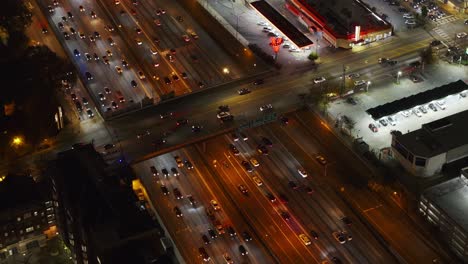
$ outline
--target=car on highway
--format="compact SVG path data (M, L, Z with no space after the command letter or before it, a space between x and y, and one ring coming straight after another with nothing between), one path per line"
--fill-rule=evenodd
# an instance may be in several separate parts
M214 200L214 199L210 201L210 203L213 209L216 211L220 210L221 208L216 200Z
M257 176L253 176L255 177L252 177L252 179L257 186L262 186L263 184L262 180L258 177Z
M182 39L186 42L190 42L190 37L188 35L184 34L183 36L182 34Z
M174 188L173 190L175 198L178 200L183 198L183 196L178 188Z
M206 246L207 245L211 243L211 242L208 237L208 236L204 234L203 236L202 234L202 240Z
M340 220L348 226L351 226L352 225L352 221L349 217L345 216L343 216Z
M281 217L285 220L288 221L291 219L291 215L287 212L285 211L281 211L283 212L280 212Z
M315 230L311 230L310 233L310 234L312 237L313 238L316 240L319 238L318 234Z
M304 178L306 178L308 176L306 170L304 168L300 167L301 168L297 168L299 169L297 170L300 175Z
M188 195L187 197L189 201L190 204L194 207L196 207L197 202L196 201L193 197L194 196Z
M169 175L169 173L167 169L165 168L164 168L161 170L163 175L166 177L170 176Z
M345 235L341 232L339 231L335 231L337 232L333 232L332 234L335 240L341 244L345 244L347 240Z
M173 209L176 215L176 217L182 217L183 215L179 207L177 206L175 206L174 209Z
M211 260L210 256L208 254L205 249L205 248L202 247L198 249L199 255L203 260L203 261L207 262Z
M96 13L93 11L91 11L90 14L91 18L96 19L97 17Z
M253 172L253 169L249 162L245 161L242 161L241 164L247 172Z
M261 140L263 144L269 147L272 147L273 145L272 141L268 138L266 137L261 137Z
M120 76L123 72L123 71L121 67L117 66L115 66L116 71Z
M273 108L272 104L268 104L260 106L260 111L265 111L273 109Z
M94 116L94 114L92 110L90 109L89 109L86 111L89 118L93 118Z
M239 190L242 194L247 195L248 193L248 189L244 186L246 185L240 184L237 186Z
M114 101L112 101L111 104L112 109L118 109L119 108L118 104Z
M243 245L239 245L238 250L239 248L239 253L243 256L248 255L248 251L246 249Z
M85 72L85 75L88 81L93 79L93 75L89 72Z
M321 77L314 78L313 82L316 84L318 84L326 81L326 80L323 76Z
M185 125L188 124L188 119L184 118L185 119L180 119L176 121L176 125L179 126Z
M233 264L234 262L231 258L228 253L224 253L223 255L224 261L225 259L226 264Z
M196 133L201 131L202 127L202 126L198 124L194 124L193 126L192 124L192 132Z
M280 122L284 125L288 125L289 123L289 118L285 116L281 116L283 117L280 117Z
M182 166L183 168L184 164L182 160L182 158L180 158L180 157L176 155L175 157L174 155L174 160L176 161L177 167L181 168Z
M269 202L276 202L276 198L272 193L268 192L264 195L271 201Z
M224 228L220 221L216 220L214 224L216 228L217 233L220 235L224 234L225 232Z
M234 144L229 144L229 148L232 153L236 156L240 155L240 153L236 146L232 145Z
M293 181L288 181L288 186L293 189L295 190L299 188L299 186Z
M232 140L235 142L237 142L239 139L238 135L236 133L232 133L231 136Z
M260 166L260 164L257 159L253 158L252 159L251 157L250 162L252 165L252 166L256 167Z
M171 171L173 175L174 176L179 176L179 173L177 169L173 167L172 169L171 167Z
M300 240L304 243L303 244L307 246L311 244L311 241L309 237L305 234L300 234L299 236Z
M237 234L235 230L232 226L227 226L226 231L227 229L228 234L232 237L236 236Z
M212 229L208 229L208 234L210 235L211 239L213 239L217 237L217 233Z
M240 88L242 89L238 90L238 94L241 95L242 95L248 94L252 91L247 88Z
M241 233L241 235L244 240L245 241L247 242L252 240L252 238L249 232L245 231Z
M185 160L184 162L187 169L190 170L194 168L192 164L189 160Z
M264 80L262 79L258 79L254 81L253 84L256 85L260 85L264 83Z
M304 191L308 194L313 194L314 192L314 190L309 186L304 186Z
M370 123L368 126L371 131L375 133L378 132L378 128L377 127L374 123Z
M320 163L321 165L325 165L327 164L327 160L321 155L316 155L315 157L316 161Z
M138 45L142 45L143 43L141 39L140 38L136 38L135 40L137 44Z
M257 147L257 151L259 154L268 155L269 151L266 146L262 145L258 145Z

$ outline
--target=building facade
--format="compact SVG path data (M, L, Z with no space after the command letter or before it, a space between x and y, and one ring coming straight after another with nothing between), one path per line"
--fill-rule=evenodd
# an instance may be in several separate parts
M324 1L296 0L286 0L286 6L291 12L297 16L299 20L308 27L310 31L327 40L332 46L349 49L356 45L361 45L384 39L393 35L393 26L369 8L366 4L359 0L349 1L338 0Z
M29 251L46 245L47 239L56 235L55 211L53 202L49 194L48 187L40 183L36 183L30 176L7 175L2 177L3 179L0 183L0 200L2 201L0 213L0 263L15 257L15 255L22 254L26 255Z
M420 129L405 134L397 133L392 133L392 142L391 146L394 157L398 160L403 167L414 175L422 177L430 177L441 172L446 164L459 160L468 156L468 137L465 135L468 128L468 111L464 111L423 125Z
M432 187L427 190L421 195L419 205L419 211L429 223L436 227L440 231L439 235L446 241L450 248L464 263L468 263L468 214L465 213L468 211L468 167L461 171L461 176Z

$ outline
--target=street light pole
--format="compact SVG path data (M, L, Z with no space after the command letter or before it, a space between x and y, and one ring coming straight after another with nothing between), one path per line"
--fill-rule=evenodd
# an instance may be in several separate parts
M403 72L399 71L397 73L397 84L401 84L400 83L399 79L402 73Z
M366 87L366 92L368 92L369 87L371 83L372 82L368 81Z

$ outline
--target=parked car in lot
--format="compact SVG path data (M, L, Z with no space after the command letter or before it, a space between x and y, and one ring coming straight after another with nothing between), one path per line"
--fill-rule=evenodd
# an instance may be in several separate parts
M378 132L378 128L372 123L370 123L369 126L368 126L371 131L375 133Z
M379 120L379 123L384 126L387 126L388 125L387 121L383 118Z
M426 114L427 112L427 108L424 106L419 106L418 108L422 113Z
M428 106L432 111L437 112L438 110L436 106L432 103L428 104Z
M387 119L389 124L393 126L397 125L396 124L396 119L394 117L390 116L388 116Z

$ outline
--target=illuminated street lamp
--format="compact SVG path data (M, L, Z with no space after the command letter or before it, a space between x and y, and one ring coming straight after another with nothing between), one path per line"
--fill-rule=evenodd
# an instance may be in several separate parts
M229 74L230 73L229 69L225 67L224 69L223 67L223 73L225 74Z
M369 86L371 85L371 81L368 81L367 84L366 88L366 92L368 92Z
M400 71L398 71L397 76L397 84L400 84L399 79L402 74L402 72Z
M22 138L18 136L17 136L13 138L12 141L12 145L16 147L18 147L22 145L24 144L22 143L24 143Z

